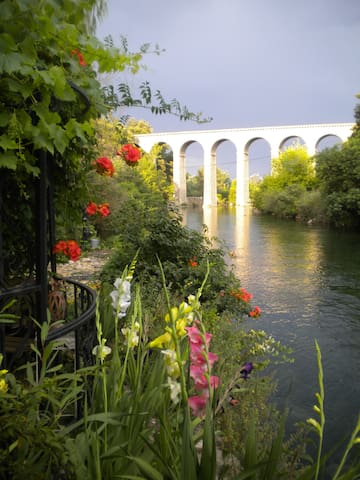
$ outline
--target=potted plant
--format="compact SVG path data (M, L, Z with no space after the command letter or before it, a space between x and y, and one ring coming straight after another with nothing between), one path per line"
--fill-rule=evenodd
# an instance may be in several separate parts
M98 235L97 231L94 225L90 224L89 227L89 239L91 248L94 249L98 248L100 245L100 239Z

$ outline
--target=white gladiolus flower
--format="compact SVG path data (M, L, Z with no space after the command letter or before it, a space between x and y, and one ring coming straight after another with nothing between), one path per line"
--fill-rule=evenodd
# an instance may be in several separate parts
M170 395L171 401L175 404L177 404L179 402L180 398L181 388L180 383L174 380L170 377L168 377L168 385L170 389Z
M110 354L112 350L111 349L111 348L105 345L96 345L93 349L92 351L93 355L94 355L102 360L104 360L106 356Z
M126 312L131 303L131 286L130 281L119 278L113 283L116 289L111 292L110 296L112 300L112 306L115 312L118 312L118 318L123 318L126 314Z
M131 329L127 327L121 329L122 334L124 335L127 341L127 343L130 347L134 347L139 345L139 335L138 335L136 330L135 329Z

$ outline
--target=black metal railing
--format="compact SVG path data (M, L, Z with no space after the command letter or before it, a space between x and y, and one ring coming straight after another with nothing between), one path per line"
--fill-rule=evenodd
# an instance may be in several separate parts
M66 312L62 319L56 318L50 325L49 333L46 342L56 340L59 346L70 351L74 354L74 371L84 366L91 365L93 361L92 350L96 342L96 327L95 323L96 305L96 292L88 286L69 278L55 277L62 282L62 290L58 293L63 295L63 299L66 303ZM34 283L21 285L14 288L0 290L0 310L14 300L10 308L6 312L16 316L15 322L7 323L0 323L0 352L3 356L3 368L10 368L17 364L27 361L31 356L30 344L36 342L38 328L33 320L38 318L39 307L38 302L40 286Z

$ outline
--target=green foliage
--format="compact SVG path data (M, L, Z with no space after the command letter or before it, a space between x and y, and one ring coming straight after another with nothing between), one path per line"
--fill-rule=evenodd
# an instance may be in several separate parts
M159 89L153 92L148 81L144 81L139 88L139 98L134 98L132 93L131 93L129 85L122 83L119 84L118 89L120 96L113 94L113 108L126 107L139 107L148 109L153 113L157 115L170 114L177 116L180 120L187 121L191 120L200 123L209 123L213 118L204 118L202 112L196 113L191 112L186 106L182 106L175 98L170 101L165 100Z
M0 478L4 480L11 479L20 479L26 477L32 480L39 479L46 479L55 477L61 479L70 478L73 471L70 450L74 445L69 437L66 446L64 440L64 428L62 423L67 416L73 414L75 405L79 400L84 388L83 376L65 372L59 360L59 351L55 350L56 343L45 343L50 324L45 323L40 330L41 346L32 346L35 356L34 362L26 364L17 372L17 376L1 369L0 374L6 382L7 390L0 391L0 419L1 427L0 450ZM41 368L39 373L39 364Z
M321 189L324 194L325 200L327 207L327 214L331 223L339 227L360 227L360 221L360 138L357 136L353 136L341 147L334 147L319 153L316 158L316 167Z
M204 172L204 168L200 168L197 173L198 174L193 176L188 173L186 175L186 182L187 196L192 197L202 197L203 195Z
M15 269L18 276L30 275L34 267L36 207L35 200L34 180L39 174L39 151L46 152L55 208L56 224L60 233L78 241L81 233L81 221L88 194L87 178L92 162L100 152L94 143L95 127L93 120L107 114L114 105L114 87L102 87L100 80L102 75L118 72L137 73L143 55L149 52L150 45L144 45L135 53L130 52L125 38L117 48L109 37L102 43L93 34L95 22L104 12L105 4L103 0L57 0L33 2L33 0L3 0L1 4L0 43L2 54L0 61L0 99L2 106L0 117L0 193L1 197L3 240L8 257L6 265L6 277L12 276L11 270ZM169 108L158 90L154 96L159 106L151 107L151 91L147 83L140 90L145 106L152 108L155 114L168 113L178 114L183 120L203 121L200 114L194 114L174 100ZM120 128L120 139L124 131ZM21 206L14 210L13 205Z
M1 34L0 40L4 57L0 64L2 101L3 105L1 120L1 143L0 166L15 169L23 165L26 170L36 172L36 150L40 149L48 151L52 155L61 155L63 168L78 164L77 156L83 153L83 146L88 140L92 132L89 120L107 111L101 86L97 80L93 62L97 62L99 71L112 71L136 68L142 55L138 54L123 56L118 48L109 49L95 38L86 34L86 22L96 4L95 0L78 2L73 0L49 2L39 2L35 5L30 0L14 1L3 0L2 5Z
M186 176L187 196L194 197L203 197L204 169L200 168L195 175L190 175L188 172ZM227 203L229 198L229 193L231 185L231 180L228 173L218 168L216 170L217 192L219 203Z
M157 145L152 148L151 154L155 156L157 169L164 173L168 184L172 184L173 180L173 152L167 144L163 144L161 145Z
M231 182L230 188L229 191L229 195L228 200L230 205L236 205L236 181L234 178Z
M2 106L0 120L0 191L2 202L2 217L3 243L7 257L5 265L6 276L23 276L32 272L36 247L34 234L36 222L36 193L34 187L39 170L38 159L40 150L47 153L50 176L52 183L57 222L61 229L77 239L78 233L73 225L80 224L86 192L86 173L89 169L95 152L90 149L94 132L91 121L108 110L103 90L97 78L97 72L131 70L137 70L141 54L124 55L115 47L108 48L91 34L90 24L102 2L73 0L34 2L30 0L5 0L1 3L0 42L3 55L0 64L0 99Z
M320 190L313 190L311 191L304 191L302 195L297 199L297 218L303 221L313 221L314 218L316 222L327 223L326 210L326 205L324 196Z
M145 194L141 199L141 192L137 189L135 195L123 202L117 218L118 236L113 248L113 254L104 270L103 279L111 282L127 263L128 257L138 252L138 261L136 273L136 279L141 283L144 294L148 295L147 306L154 305L153 299L161 294L162 284L159 269L157 265L157 257L161 261L171 293L176 297L184 298L201 285L209 263L211 267L208 281L202 293L203 304L216 309L219 312L227 311L239 318L250 309L247 304L242 304L229 294L230 290L239 287L239 282L227 267L224 260L224 252L220 249L211 248L205 236L196 232L183 227L178 211L164 201L156 204L151 196ZM226 292L223 297L220 292Z
M273 160L272 169L272 174L265 177L263 181L253 186L250 190L250 196L253 206L260 211L269 214L273 214L281 218L294 218L299 216L299 210L301 204L301 211L303 216L307 207L306 215L313 219L314 213L310 211L311 201L306 201L306 194L316 185L315 172L312 160L308 155L306 150L302 145L289 148L280 154L279 158Z
M276 181L277 188L282 188L294 184L301 185L306 188L310 188L313 185L315 177L315 172L312 159L308 154L306 148L300 145L290 147L280 154L278 158L272 160L272 176Z

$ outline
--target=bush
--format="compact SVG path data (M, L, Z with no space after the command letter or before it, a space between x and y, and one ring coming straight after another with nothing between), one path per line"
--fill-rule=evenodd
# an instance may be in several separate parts
M326 205L324 195L318 190L314 191L305 191L300 197L297 202L297 218L302 221L314 221L317 223L326 223Z

